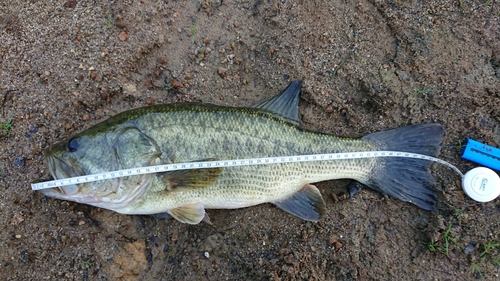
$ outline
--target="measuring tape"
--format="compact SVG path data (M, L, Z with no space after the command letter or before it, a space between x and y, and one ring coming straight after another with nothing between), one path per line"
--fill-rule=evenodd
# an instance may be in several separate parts
M367 151L363 152L352 152L290 156L269 157L231 160L225 160L169 164L134 168L88 175L31 184L32 190L38 190L84 183L130 176L163 172L169 172L178 170L201 169L226 167L249 166L256 165L281 164L299 162L324 161L333 160L342 160L379 157L396 157L411 158L437 162L453 169L463 178L464 176L460 170L451 164L443 160L433 157L425 155L407 152L389 151Z

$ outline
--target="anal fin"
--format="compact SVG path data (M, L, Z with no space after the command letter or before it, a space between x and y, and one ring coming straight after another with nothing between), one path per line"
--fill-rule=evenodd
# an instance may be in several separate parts
M319 191L315 186L310 184L306 184L303 188L288 198L284 200L277 202L273 203L283 210L300 218L309 221L317 221L323 218L326 211L325 203Z
M205 211L203 204L199 203L193 203L195 204L190 204L183 206L167 211L170 215L180 222L190 224L197 224L204 220L206 216Z

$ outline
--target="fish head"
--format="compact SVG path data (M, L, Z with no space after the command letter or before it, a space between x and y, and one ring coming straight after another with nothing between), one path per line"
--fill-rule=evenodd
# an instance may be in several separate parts
M93 128L45 149L44 154L50 172L54 179L62 179L132 168L154 165L158 163L161 152L155 141L134 127L122 127L109 130L101 130L97 132ZM120 209L142 194L151 180L152 175L137 175L78 184L63 186L40 190L45 196L87 204L113 210Z

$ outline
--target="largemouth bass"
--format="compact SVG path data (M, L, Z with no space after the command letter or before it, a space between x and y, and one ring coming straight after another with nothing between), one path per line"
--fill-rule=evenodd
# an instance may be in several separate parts
M373 133L359 139L342 138L301 128L298 107L301 82L295 80L280 95L249 108L237 108L198 103L184 103L157 105L135 109L119 114L43 151L53 178L58 179L137 167L175 163L328 153L383 150L404 151L437 156L443 139L443 130L440 124L412 125L391 130ZM241 208L269 202L288 212L305 220L316 221L325 215L325 204L320 192L312 183L328 180L346 178L352 179L390 196L412 203L426 210L433 210L437 199L428 161L405 158L366 158L358 159L276 164L177 171L126 177L101 181L42 190L45 195L95 206L126 214L150 214L167 213L181 222L195 224L208 218L204 209Z

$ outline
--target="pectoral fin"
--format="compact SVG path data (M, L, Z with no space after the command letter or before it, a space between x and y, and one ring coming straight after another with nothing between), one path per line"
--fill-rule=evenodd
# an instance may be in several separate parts
M208 169L200 169L182 170L170 172L162 173L158 175L163 177L167 180L169 184L166 191L170 191L181 188L194 189L204 188L209 186L213 184L219 177L222 172L223 168L212 168Z
M190 224L197 224L206 218L205 210L203 204L199 203L195 203L183 206L167 211L170 215L180 222Z
M288 198L282 201L278 202L273 202L281 209L307 221L317 221L323 218L325 213L326 209L325 203L318 189L313 185L307 184L299 191Z

